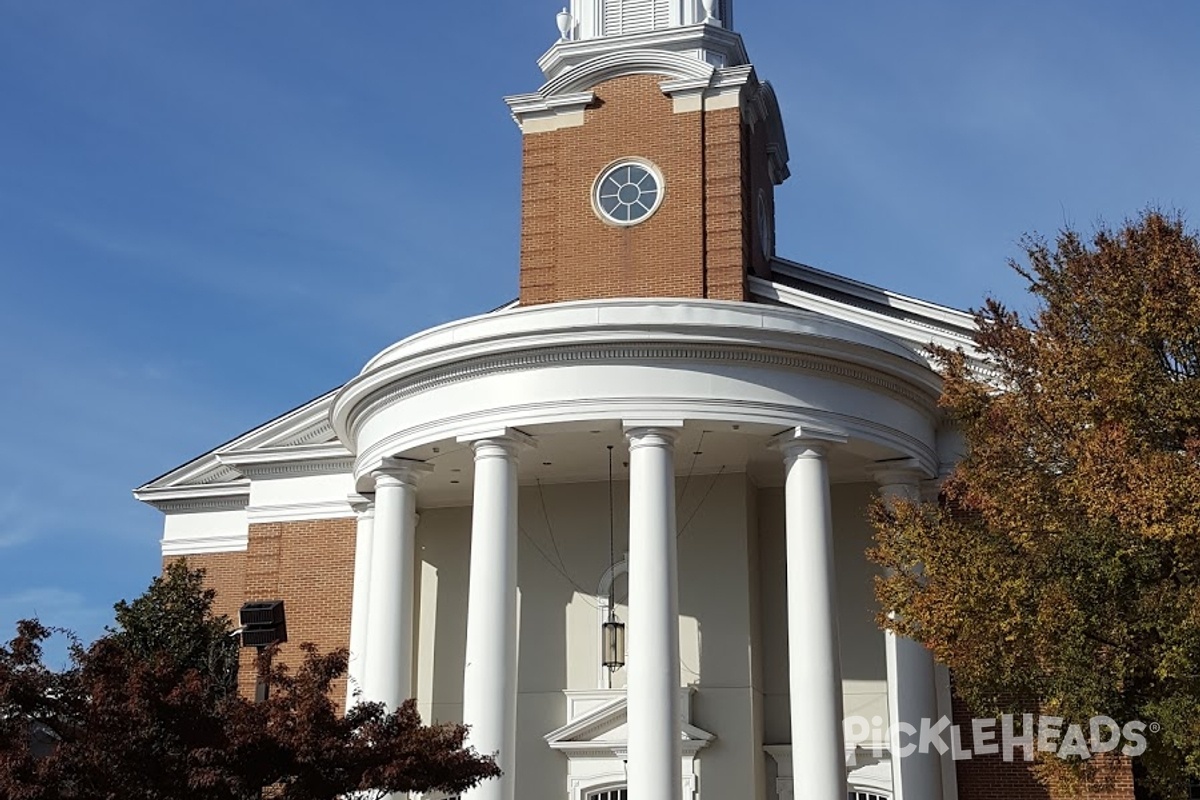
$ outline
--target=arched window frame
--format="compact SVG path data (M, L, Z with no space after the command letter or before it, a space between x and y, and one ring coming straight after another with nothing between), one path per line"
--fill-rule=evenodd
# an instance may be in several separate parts
M626 784L608 786L590 789L585 796L585 800L628 800L628 790Z

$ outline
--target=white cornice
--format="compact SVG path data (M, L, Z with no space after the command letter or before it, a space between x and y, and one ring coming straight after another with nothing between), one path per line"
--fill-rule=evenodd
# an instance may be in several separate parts
M220 462L233 468L248 478L255 479L346 473L353 468L353 455L340 443L261 449L218 454Z
M557 42L537 62L549 82L596 58L624 51L655 51L684 54L696 61L714 67L734 66L746 63L748 58L740 35L719 26L701 24L662 29L626 35Z
M248 479L217 484L208 484L184 487L142 488L134 492L135 498L150 505L166 513L188 513L214 511L237 510L246 507L250 492Z
M509 97L506 100L514 120L525 134L545 132L570 127L578 127L584 125L586 108L595 101L594 92L587 91L547 97L539 92Z
M714 66L691 56L663 50L634 48L592 53L588 59L548 81L536 92L512 96L505 99L515 121L525 134L536 133L584 124L585 110L596 99L592 88L605 81L621 76L640 74L661 75L677 80L700 81L706 86L712 81Z
M332 409L335 422L349 395L358 393L365 378L389 369L412 374L434 366L460 363L464 358L563 344L637 342L741 344L752 347L771 347L773 342L795 345L797 337L856 345L890 354L908 362L923 363L911 351L887 335L831 317L755 303L679 298L621 298L605 300L582 300L515 308L508 311L465 318L421 331L390 346L371 359L357 377L340 389Z
M806 354L772 349L766 341L757 346L734 343L704 345L664 341L643 343L587 344L524 349L519 352L462 361L385 383L381 390L366 397L354 410L355 419L365 419L376 409L438 387L487 375L580 363L627 364L667 361L678 363L752 364L790 370L824 374L889 392L920 408L928 408L940 392L940 384L932 373L912 373L903 380L881 370L882 363L865 355L852 359L850 352L836 353L835 349ZM827 342L813 342L814 350L823 350ZM357 426L349 428L350 435L357 436Z
M357 514L348 499L329 501L286 503L250 506L246 509L248 523L253 524L352 518Z
M639 359L680 358L761 363L812 369L870 383L907 396L924 405L940 394L940 382L912 347L868 327L829 317L761 304L677 299L580 301L531 307L465 320L428 330L401 342L380 354L340 392L333 410L333 425L344 442L355 441L354 427L368 408L424 389L492 372L583 361L610 360L617 364Z
M743 104L742 98L746 87L758 87L758 82L751 64L711 71L702 77L675 78L660 84L661 91L673 99L673 109L676 114L704 110L717 110L725 108L741 108Z
M161 552L164 557L173 557L214 553L235 552L245 552L248 548L248 536L244 534L229 534L175 539L164 539L161 543Z

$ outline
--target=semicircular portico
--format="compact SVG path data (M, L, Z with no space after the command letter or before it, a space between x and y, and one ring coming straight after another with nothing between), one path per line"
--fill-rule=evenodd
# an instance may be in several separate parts
M804 425L835 431L876 448L885 457L912 457L931 472L936 470L937 378L919 356L889 340L858 327L806 313L749 304L706 301L621 301L571 303L493 314L434 329L381 352L340 394L334 408L335 429L356 455L356 475L368 475L384 458L408 454L434 443L507 428L573 429L588 421L633 424L640 420L672 420L735 425L759 434Z

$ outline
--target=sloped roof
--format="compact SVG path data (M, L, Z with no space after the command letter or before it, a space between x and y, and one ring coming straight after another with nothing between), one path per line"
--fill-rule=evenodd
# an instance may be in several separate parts
M185 498L193 499L200 495L216 499L249 494L249 479L246 475L246 463L258 461L288 459L317 460L348 459L352 456L336 438L329 420L329 410L338 389L334 389L234 438L219 446L159 476L133 491L135 498L165 510Z

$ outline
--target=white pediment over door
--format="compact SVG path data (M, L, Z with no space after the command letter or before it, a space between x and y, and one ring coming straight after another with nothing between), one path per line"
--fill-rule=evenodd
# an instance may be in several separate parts
M626 781L625 763L628 751L627 705L624 689L566 691L568 712L566 724L544 736L548 746L568 758L568 788L570 800L582 800L597 791L624 786ZM698 798L696 755L715 738L714 734L692 725L690 721L691 689L681 689L679 727L682 754L683 798Z

